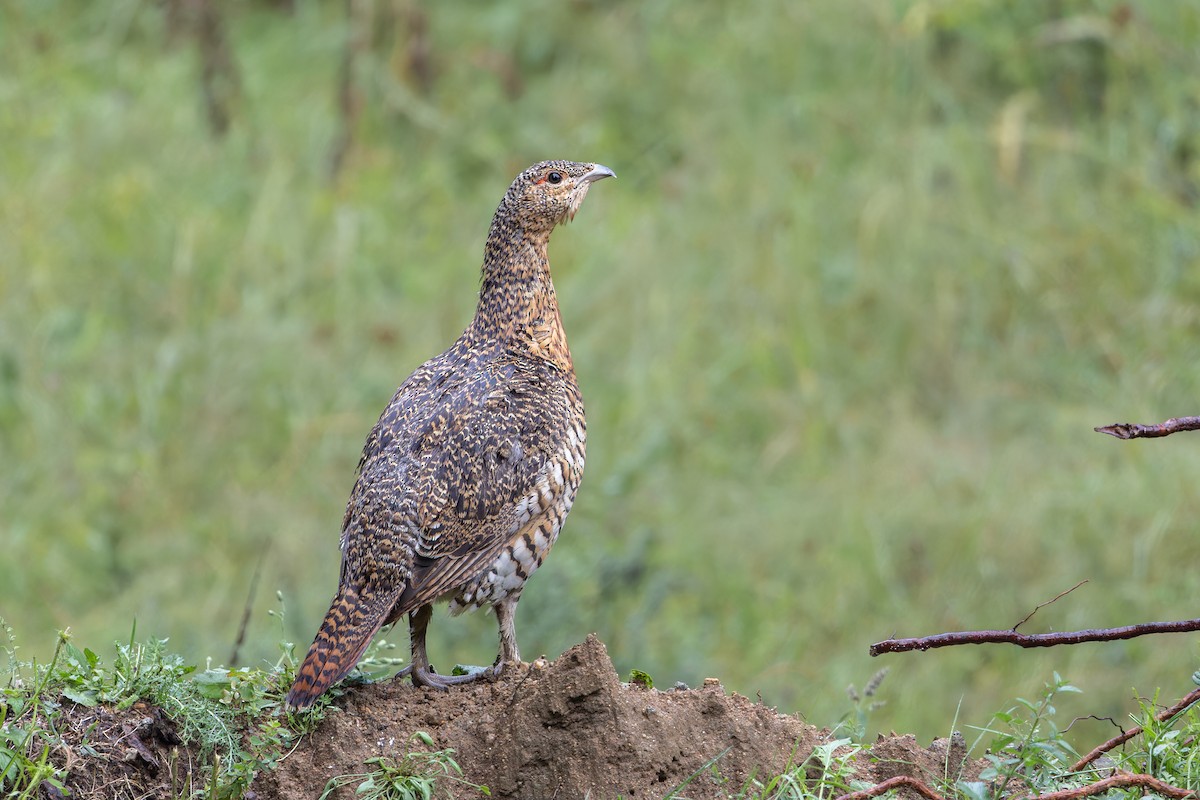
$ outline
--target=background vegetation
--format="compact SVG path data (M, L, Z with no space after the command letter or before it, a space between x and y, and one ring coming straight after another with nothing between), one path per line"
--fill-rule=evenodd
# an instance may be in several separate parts
M172 35L166 6L142 0L82 4L41 0L6 4L0 52L0 606L28 655L48 656L63 625L85 643L161 635L192 661L228 661L255 573L261 571L241 663L275 661L279 627L264 614L283 591L288 635L305 648L336 584L338 526L362 441L399 380L456 336L472 314L482 242L494 205L517 170L546 156L597 160L617 170L551 245L561 303L589 412L588 475L562 540L525 595L518 621L525 655L555 654L597 630L620 669L642 668L660 683L719 675L727 686L826 725L849 707L843 688L891 665L872 724L933 736L986 719L1013 696L1036 694L1055 669L1086 690L1079 713L1133 712L1132 689L1182 696L1197 662L1191 635L1042 652L973 648L870 660L867 645L886 636L1012 625L1036 605L1085 578L1091 583L1035 616L1026 633L1197 616L1200 447L1194 437L1118 444L1091 426L1200 412L1200 229L1195 206L1200 190L1200 2L657 2L351 3L360 15L380 15L352 66L352 140L336 178L330 162L346 131L337 85L351 26L340 3L297 0L292 10L249 0L221 6L239 81L224 137L211 133L194 42ZM437 663L490 661L495 627L485 615L449 622L439 613L430 648Z

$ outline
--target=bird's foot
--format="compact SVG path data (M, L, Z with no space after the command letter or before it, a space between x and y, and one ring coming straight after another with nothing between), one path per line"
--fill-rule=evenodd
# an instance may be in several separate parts
M414 686L426 686L442 691L446 690L452 686L463 685L485 677L491 678L490 669L464 674L454 674L446 676L439 675L431 668L425 671L415 670L412 675Z
M438 690L445 691L451 687L471 683L481 679L494 680L498 678L504 670L505 664L499 663L488 667L456 665L454 674L444 676L437 673L432 666L422 668L410 665L401 670L396 674L396 678L410 677L414 686L424 686Z
M459 679L464 683L480 679L484 679L493 680L499 677L501 670L495 665L485 667L483 666L456 664L452 672L452 677Z

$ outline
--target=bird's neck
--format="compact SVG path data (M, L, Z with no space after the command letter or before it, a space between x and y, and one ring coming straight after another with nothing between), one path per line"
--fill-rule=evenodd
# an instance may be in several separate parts
M573 368L550 271L547 253L549 234L532 235L498 218L494 223L486 244L478 309L469 331L478 340L493 340L510 350L520 351L550 362L567 372Z

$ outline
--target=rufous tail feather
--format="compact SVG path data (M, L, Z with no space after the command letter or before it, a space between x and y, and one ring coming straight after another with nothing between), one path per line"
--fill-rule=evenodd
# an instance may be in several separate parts
M386 616L393 606L398 593L371 591L361 593L354 588L339 590L300 668L286 699L287 704L298 710L311 707L325 691L352 670L375 635L383 625Z

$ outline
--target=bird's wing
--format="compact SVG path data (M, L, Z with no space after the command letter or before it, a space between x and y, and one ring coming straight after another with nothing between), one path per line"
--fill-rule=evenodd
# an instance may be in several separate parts
M559 501L563 486L547 486L546 474L564 439L579 397L573 380L548 364L528 364L500 359L437 376L404 393L395 425L387 422L388 412L367 443L378 448L366 456L347 513L346 546L366 545L377 553L381 537L391 540L384 547L396 555L393 541L406 541L411 554L405 590L391 618L433 601L462 585L492 562L529 519L527 497L537 497L541 506ZM420 409L420 413L404 413L404 407Z
M415 557L413 577L399 605L416 608L458 588L494 562L501 552L534 516L534 509L550 507L563 501L561 495L568 490L562 481L550 481L548 475L567 435L579 398L573 379L547 364L527 365L503 364L502 380L481 380L485 392L467 393L472 399L459 409L434 443L430 469L433 489Z

